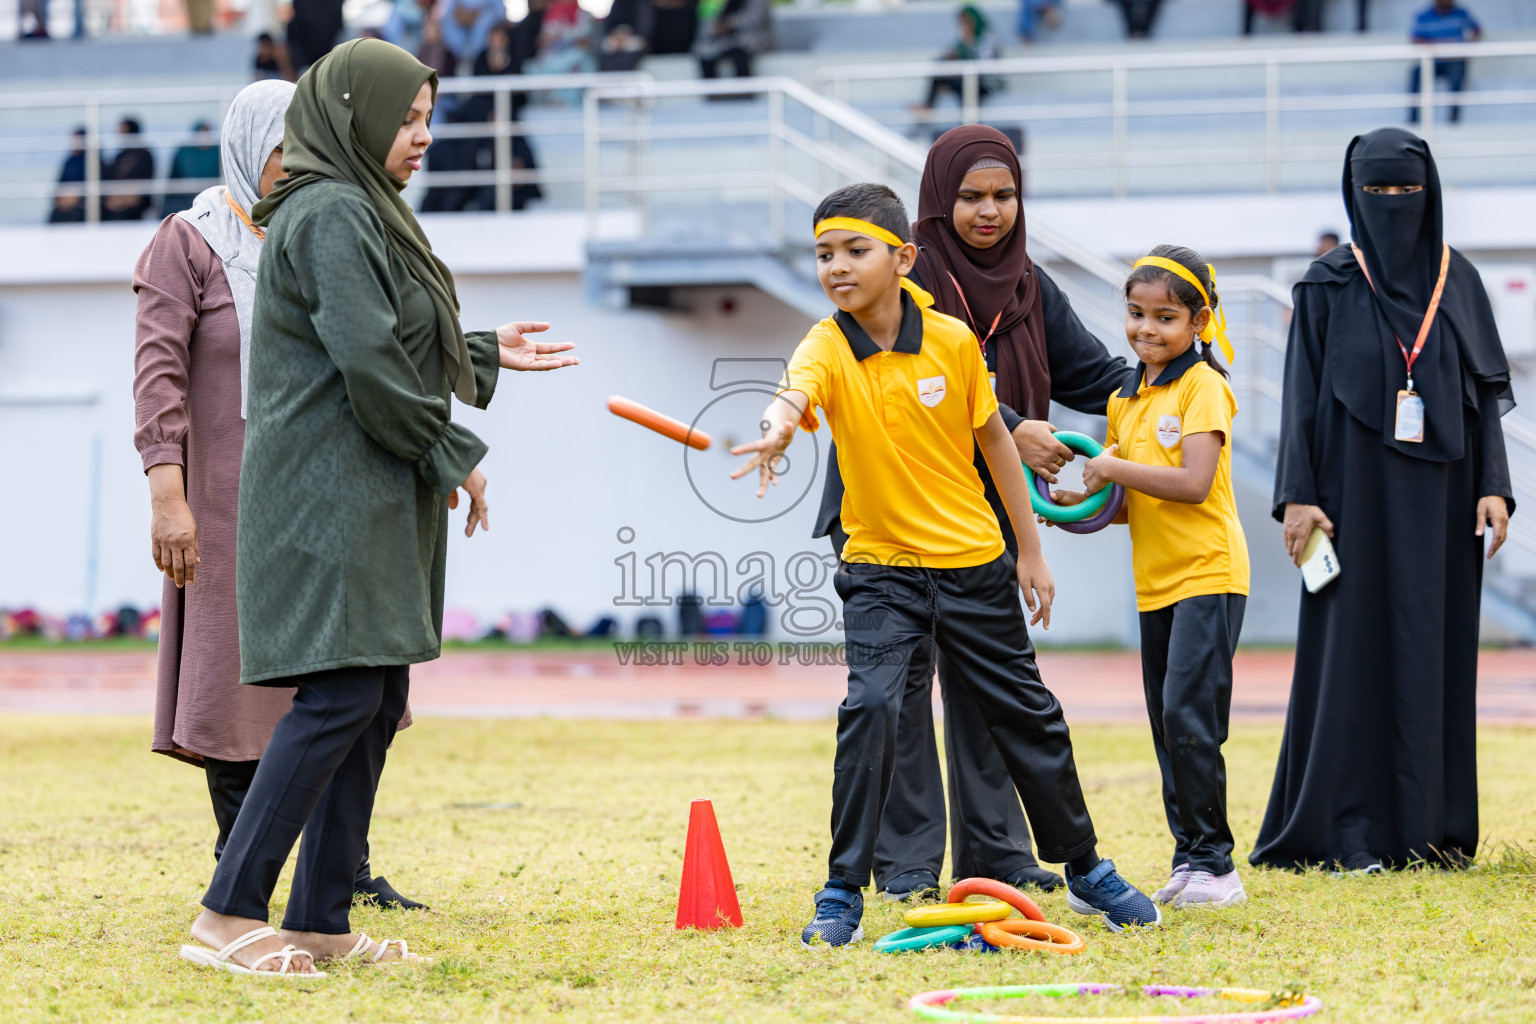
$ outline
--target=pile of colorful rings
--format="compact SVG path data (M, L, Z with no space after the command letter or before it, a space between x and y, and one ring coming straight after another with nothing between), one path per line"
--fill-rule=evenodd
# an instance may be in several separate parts
M1058 954L1077 954L1085 948L1084 940L1069 929L1048 923L1036 904L1020 890L993 879L971 878L954 883L944 904L911 908L903 915L907 927L878 939L873 946L876 953L893 953L940 948L985 951L1016 949ZM1015 910L1023 917L1011 917Z
M951 1004L977 1000L990 1001L1036 996L1056 997L1098 995L1122 990L1119 985L1099 983L1066 983L950 989L928 992L912 997L908 1005L921 1019L969 1024L1269 1024L1312 1016L1323 1008L1316 996L1233 988L1204 988L1158 985L1144 986L1141 991L1145 996L1190 998L1214 996L1249 1005L1262 1004L1261 1008L1236 1012L1187 1015L1158 1014L1108 1017L1042 1016L1015 1013L1001 1014L952 1009Z
M1082 503L1072 506L1057 506L1051 498L1049 483L1042 477L1037 476L1026 463L1024 470L1030 489L1032 508L1034 512L1067 532L1078 534L1088 534L1096 532L1111 524L1122 508L1125 496L1123 487L1116 483L1091 495ZM1059 431L1054 434L1055 439L1077 453L1093 458L1103 452L1103 446L1087 435L1068 431Z

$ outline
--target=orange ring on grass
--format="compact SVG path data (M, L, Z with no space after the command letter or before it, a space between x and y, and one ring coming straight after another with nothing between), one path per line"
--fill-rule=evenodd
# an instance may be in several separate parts
M1042 923L1047 919L1032 899L1019 890L995 879L983 878L968 878L956 882L949 891L947 901L951 903L963 903L968 896L977 895L990 897L1007 903L1030 920Z
M975 926L983 939L994 946L1019 948L1065 955L1081 953L1085 948L1085 941L1075 933L1065 927L1021 918L995 922L985 922Z

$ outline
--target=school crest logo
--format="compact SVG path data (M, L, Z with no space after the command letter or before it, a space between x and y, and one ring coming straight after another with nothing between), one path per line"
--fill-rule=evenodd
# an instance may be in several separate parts
M1166 448L1171 448L1179 443L1181 436L1181 421L1179 416L1173 415L1164 415L1159 417L1157 428L1157 436L1160 444Z
M942 401L945 395L946 385L945 377L942 375L919 379L916 382L919 400L926 407L935 407Z

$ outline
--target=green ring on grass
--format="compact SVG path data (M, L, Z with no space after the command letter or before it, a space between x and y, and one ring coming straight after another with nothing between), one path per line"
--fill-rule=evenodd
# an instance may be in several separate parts
M1077 523L1093 517L1103 509L1109 500L1113 486L1106 486L1090 496L1082 503L1074 506L1059 506L1039 494L1031 468L1026 463L1023 467L1030 496L1032 509L1035 513L1054 523ZM1054 434L1055 439L1074 451L1092 458L1104 452L1103 446L1089 436L1077 432L1059 431Z
M951 925L938 927L916 928L906 928L887 934L876 941L872 949L878 953L893 953L918 950L948 945L968 938L973 932L972 925Z

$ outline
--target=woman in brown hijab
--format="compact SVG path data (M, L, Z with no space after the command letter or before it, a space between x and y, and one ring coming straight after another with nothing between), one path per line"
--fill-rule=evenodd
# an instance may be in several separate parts
M1052 400L1080 412L1099 415L1130 369L1083 326L1057 285L1030 260L1020 201L1021 165L1007 137L992 127L974 124L947 131L932 146L923 171L914 236L920 251L911 277L935 296L935 309L968 323L980 342L1005 421L1026 464L1050 481L1073 453L1054 439L1048 411ZM950 667L941 656L937 665L944 704L954 876L982 876L1052 889L1062 885L1061 877L1040 867L1032 855L1026 819L1005 767L976 708L959 685L949 685ZM898 729L896 771L876 847L875 879L889 898L901 898L935 889L944 857L945 805L931 711L932 664L913 663ZM815 536L830 536L839 553L846 536L838 519L843 489L834 453L828 460L828 475ZM977 467L1011 553L1017 544L988 471L978 454Z

